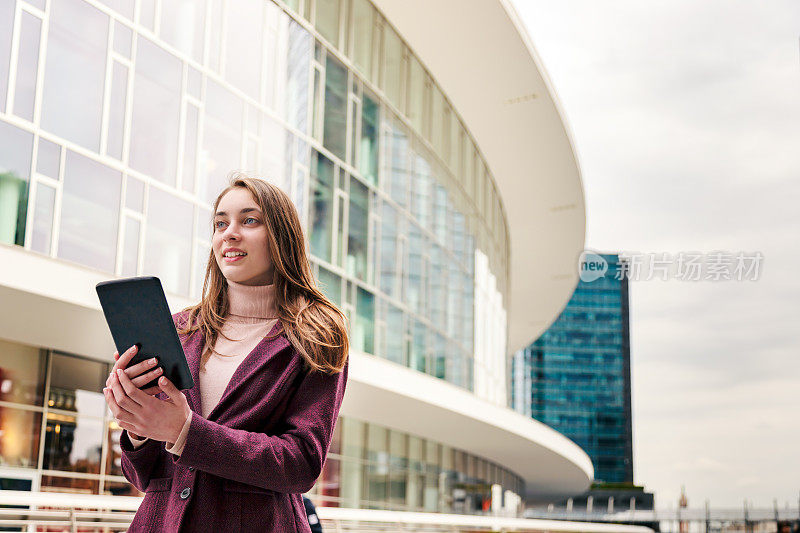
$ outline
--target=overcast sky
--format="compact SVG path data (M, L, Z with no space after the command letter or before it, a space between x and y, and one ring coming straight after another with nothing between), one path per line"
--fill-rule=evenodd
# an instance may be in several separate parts
M800 139L800 1L697 1L513 0L553 83L574 136L586 197L587 247L601 251L678 252L761 252L764 256L758 281L634 281L631 285L631 322L635 482L656 493L657 508L675 508L681 485L685 485L690 507L702 507L707 497L713 507L741 507L744 499L759 507L798 505L800 490Z

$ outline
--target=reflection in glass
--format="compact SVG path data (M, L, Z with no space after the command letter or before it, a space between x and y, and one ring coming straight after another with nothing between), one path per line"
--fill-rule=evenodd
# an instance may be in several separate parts
M109 117L106 153L120 160L122 157L125 114L126 101L128 78L128 68L120 63L114 61L112 70L111 91L109 107Z
M44 350L34 347L3 340L0 340L0 401L41 406L43 401L43 393L46 359Z
M310 217L311 223L310 247L311 253L328 262L332 262L333 210L333 183L334 163L321 154L314 152L314 157L316 161L312 170Z
M323 467L321 475L316 484L323 502L326 506L337 507L340 495L341 488L340 473L340 460L329 455L326 459Z
M369 195L368 188L355 178L351 176L350 183L349 217L348 226L347 262L347 274L366 281L367 271L367 258L369 215Z
M400 206L405 207L407 202L409 175L409 142L406 133L398 123L394 123L390 131L390 159L389 163L390 193L391 198L397 202Z
M200 173L199 194L207 203L212 204L219 192L227 186L227 173L241 167L241 155L243 116L243 103L241 99L209 78L207 83L202 150L200 156Z
M10 60L13 32L15 6L15 2L0 2L0 112L5 112L9 76L10 70Z
M33 143L33 135L7 123L0 121L0 243L24 245L26 217L28 198L28 181L30 172L31 158Z
M362 351L368 353L374 353L374 295L360 287L357 287L357 298L356 321L352 328L351 343L353 349Z
M307 134L309 130L309 117L308 113L310 60L312 55L313 45L313 37L301 26L293 20L289 22L288 35L288 47L286 67L285 117L288 123L302 133Z
M377 185L378 179L378 149L379 107L376 101L364 92L362 103L362 113L361 138L359 152L359 171L364 178L373 186Z
M67 151L64 178L58 252L58 257L91 267L109 272L114 272L118 226L118 213L121 190L121 174L95 161L71 151Z
M384 43L383 56L384 62L383 82L382 87L389 100L397 107L402 110L404 107L401 101L403 73L405 63L403 59L403 46L398 34L387 24L384 28Z
M53 223L53 215L55 203L55 196L56 192L54 188L39 181L36 186L32 241L31 246L34 251L49 255L51 247L51 242Z
M165 290L177 294L188 295L192 236L193 209L191 204L155 187L150 187L147 221L147 236L145 243L143 272L160 278Z
M373 9L371 3L367 0L353 0L352 4L353 16L353 62L358 69L372 79L373 49L373 33L374 29L373 14Z
M319 270L318 280L320 288L326 296L338 305L342 305L341 292L341 278L336 274L321 266L320 265Z
M334 48L338 48L339 40L339 22L340 0L316 0L314 4L315 6L315 27L320 33Z
M147 39L140 37L137 42L137 56L135 69L131 127L130 166L169 185L175 185L178 151L178 136L180 109L181 77L181 62L174 56L156 45Z
M343 161L346 156L347 118L347 82L348 76L346 68L328 54L326 62L324 119L323 130L323 145Z
M80 0L65 0L51 3L42 105L41 123L43 128L91 150L99 151L105 76L109 18L97 9Z
M78 478L47 475L43 475L41 482L41 492L65 492L74 493L97 494L99 490L99 479L94 479Z
M41 413L6 407L0 407L0 432L3 436L0 440L0 467L12 467L33 468L37 467L41 425Z
M399 287L397 281L397 245L398 219L395 209L387 202L383 202L381 212L381 219L382 225L381 229L380 266L380 287L383 292L395 298L399 297L398 291Z
M202 61L203 43L203 31L205 16L206 4L205 0L171 0L167 2L161 2L161 22L160 27L161 37L167 42L196 61Z
M20 23L20 32L18 48L18 58L14 99L14 114L29 121L33 120L34 105L39 58L39 49L42 21L26 11L20 11L21 18Z
M56 144L40 137L38 141L37 164L36 168L37 172L54 179L58 179L59 175L61 148Z
M122 268L122 275L128 277L137 275L137 269L139 253L140 225L139 221L130 217L125 217L125 232L123 249Z
M260 101L260 87L262 64L264 5L263 0L230 0L226 15L226 47L225 76L230 83L253 98Z

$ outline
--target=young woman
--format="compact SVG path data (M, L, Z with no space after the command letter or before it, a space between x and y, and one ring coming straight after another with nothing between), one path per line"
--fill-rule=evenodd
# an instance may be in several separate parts
M127 367L136 350L134 346L117 359L104 391L111 412L124 430L120 439L123 474L137 489L146 493L129 531L209 531L310 532L301 494L311 489L322 469L345 390L348 366L348 341L345 315L317 289L306 254L306 244L295 206L282 190L262 180L235 173L214 203L212 249L206 269L202 301L173 316L196 385L184 394L162 375L157 387L139 388L161 375L153 359Z

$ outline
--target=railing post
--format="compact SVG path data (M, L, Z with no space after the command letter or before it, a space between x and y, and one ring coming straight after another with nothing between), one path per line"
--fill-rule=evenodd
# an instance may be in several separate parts
M77 533L77 527L74 508L70 507L69 511L70 523L70 527L71 533Z

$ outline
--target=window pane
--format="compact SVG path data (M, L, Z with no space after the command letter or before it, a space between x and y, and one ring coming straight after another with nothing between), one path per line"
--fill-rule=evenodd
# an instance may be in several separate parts
M99 150L106 62L108 27L108 16L80 0L64 0L52 3L50 18L42 106L42 127L58 135L94 151Z
M101 0L102 3L110 7L120 13L124 15L129 19L133 19L133 14L134 0Z
M110 100L109 109L109 117L107 141L107 146L106 150L107 154L118 159L122 159L125 113L128 77L128 68L125 66L115 61L113 64Z
M37 172L54 179L59 179L60 157L60 146L42 138L39 138L37 157Z
M204 244L198 243L196 251L195 274L194 291L192 296L199 299L202 295L202 291L208 264L211 251L210 247Z
M376 100L364 92L362 103L362 113L361 136L359 152L360 157L359 164L359 171L366 180L373 185L377 185L378 165L378 146L379 107Z
M381 257L380 266L381 270L380 281L380 287L383 292L394 297L398 297L397 272L397 217L395 209L388 203L384 202L382 207L381 214L381 220L382 224L381 233L381 242L380 253Z
M308 110L309 104L309 77L310 63L313 47L313 37L295 21L289 21L288 46L286 65L286 90L285 101L286 119L288 123L296 128L302 133L307 134L309 130L308 120L309 116Z
M5 407L0 412L0 433L7 436L0 441L0 463L5 467L37 468L42 414L34 412Z
M355 178L350 177L350 197L347 260L347 271L349 275L354 276L362 280L366 280L367 268L367 257L369 214L369 203L368 188Z
M178 148L178 133L180 109L181 75L181 63L177 58L146 39L139 37L135 72L131 131L130 166L169 185L175 185Z
M409 231L408 260L408 282L405 287L405 301L410 308L419 313L424 295L422 291L423 283L423 265L422 261L423 245L423 240L420 228L417 224L412 222L408 224Z
M427 372L427 338L429 329L422 322L415 320L412 336L411 353L411 359L408 366L413 369L423 372Z
M403 69L405 64L402 57L403 51L403 46L401 40L393 29L387 25L384 29L384 64L383 89L387 97L394 105L402 110L401 99L402 81L404 77Z
M188 295L192 236L193 208L190 204L154 187L150 187L149 195L146 238L144 254L144 272L148 275L158 276L161 280L165 290L177 294Z
M342 301L341 296L341 278L336 274L320 266L319 269L319 287L322 292L337 305L341 305Z
M221 190L227 185L226 177L229 172L241 167L241 157L243 114L243 104L242 100L215 82L207 79L207 84L202 151L200 155L200 163L201 175L199 187L199 193L206 202L212 204Z
M121 189L121 174L97 162L68 150L66 157L66 164L62 200L61 223L59 235L58 257L109 272L114 272L118 226L118 214Z
M186 109L186 117L182 176L182 187L184 191L190 192L194 191L196 165L197 151L197 143L199 123L199 110L195 105L187 104Z
M374 295L360 287L357 287L357 307L356 320L353 328L351 342L354 349L369 353L374 353Z
M423 133L423 118L425 98L424 96L425 88L425 74L423 69L416 56L412 55L410 59L410 72L408 94L408 116L413 126L418 133Z
M385 303L386 313L384 319L386 323L386 350L385 357L389 360L405 366L404 347L404 321L403 323L404 314L402 310L395 306L389 303Z
M390 196L400 205L404 207L407 205L408 186L409 178L409 143L408 138L405 132L399 124L393 124L390 135L391 148L390 155Z
M260 82L262 67L264 4L263 0L230 0L227 12L227 33L225 73L227 79L235 86L260 102Z
M24 245L28 190L33 143L33 135L7 123L0 121L0 243Z
M138 220L126 216L124 242L123 246L122 271L123 276L131 277L137 275L137 269L139 253L140 229L140 224Z
M16 80L14 99L14 114L28 120L33 120L33 113L39 57L39 47L42 23L40 19L25 11L21 11L20 31Z
M348 508L362 508L361 496L363 489L364 469L364 465L357 461L345 459L341 461L341 470L342 488L341 493L342 501L341 506Z
M34 213L32 241L32 250L49 255L51 247L51 242L53 222L53 215L55 203L55 189L43 183L39 182L36 186L36 195Z
M113 48L115 52L127 58L131 58L133 30L125 25L115 21L113 40Z
M340 489L341 485L340 476L340 469L341 467L339 459L328 456L326 459L320 476L315 485L319 490L319 494L322 499L323 504L328 507L335 507L339 506Z
M126 207L140 213L143 212L144 194L144 183L141 181L131 176L126 176Z
M15 6L15 2L0 2L0 112L5 112L8 87L10 63L10 59L13 31Z
M316 163L313 168L312 174L311 193L312 198L310 215L311 225L311 253L328 262L332 260L331 249L333 221L333 182L334 164L324 156L315 152Z
M163 39L177 49L197 61L202 61L203 43L203 33L206 4L205 0L172 0L165 2L161 2L161 20L160 31Z
M46 359L44 350L35 347L3 340L0 340L0 401L19 403L39 406L43 406L43 394Z
M99 490L99 480L64 476L57 476L43 475L41 482L41 492L57 492L61 493L66 492L70 493L91 494L97 494ZM76 471L84 472L83 467ZM46 439L50 439L49 432Z
M341 159L344 160L346 156L347 118L347 69L329 55L326 62L325 97L323 140L323 145Z
M340 0L315 0L315 27L326 40L331 43L334 48L338 48L339 42L339 22Z
M368 0L353 0L352 6L353 12L353 62L360 71L370 77L372 64L373 40L374 25L373 18L373 10L372 6Z
M139 16L139 20L142 25L152 31L155 29L156 8L156 0L140 0Z

